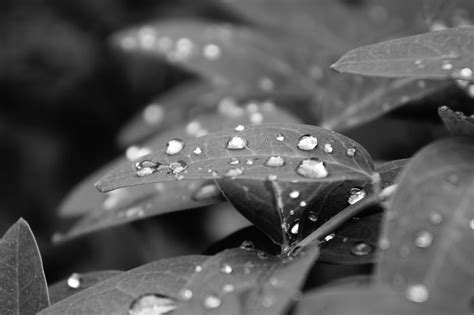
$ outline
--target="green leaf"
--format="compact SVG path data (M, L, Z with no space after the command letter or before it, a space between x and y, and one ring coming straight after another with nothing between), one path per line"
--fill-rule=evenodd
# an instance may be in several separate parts
M414 302L422 303L428 310L435 312L441 304L450 309L445 314L464 314L472 312L472 298L474 294L474 269L471 262L474 261L474 229L474 163L474 141L468 137L458 137L439 141L428 146L415 155L404 169L399 180L399 187L394 195L385 221L381 243L383 247L389 247L383 253L377 271L377 275L381 282L388 284Z
M35 314L49 305L48 291L41 258L37 244L28 223L21 218L6 232L0 242L0 313L5 314Z
M462 135L469 136L474 136L474 117L465 115L461 112L455 112L446 106L443 106L438 109L438 113L442 120L445 126L452 135L458 136Z
M79 273L75 273L71 274L68 278L58 282L54 284L49 287L49 292L51 303L52 305L66 298L90 287L106 280L123 272L117 271L108 270L106 271L99 271L77 274Z
M139 310L153 309L154 305L162 304L174 311L173 314L207 314L211 311L215 314L282 314L298 294L306 275L318 254L318 246L311 246L294 257L283 259L249 248L227 250L211 257L199 256L181 257L161 260L120 274L68 298L50 307L40 314L76 313L95 314L128 313L137 315ZM161 309L156 306L155 311Z
M474 46L474 27L465 27L461 28L450 29L390 40L356 49L349 52L331 67L338 71L373 76L397 78L404 77L443 79L457 79L469 81L474 81L473 69L474 57L472 46Z
M398 159L400 160L395 160L387 162L382 163L376 166L376 171L380 174L381 180L381 188L385 188L395 184L398 180L400 174L407 163L408 163L409 159Z

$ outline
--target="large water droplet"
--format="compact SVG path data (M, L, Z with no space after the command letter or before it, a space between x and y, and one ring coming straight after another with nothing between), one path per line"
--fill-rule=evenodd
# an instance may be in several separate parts
M275 140L282 142L280 141L284 141L285 138L283 134L282 133L278 133L275 138L277 139Z
M72 273L67 280L67 284L69 288L76 289L80 288L81 284L81 276L77 273Z
M179 174L185 170L188 166L186 163L186 162L179 160L179 161L171 163L169 166L169 170L168 173L176 175Z
M151 314L155 315L170 314L176 309L176 301L168 297L161 295L152 294L148 294L140 297L133 301L130 307L129 311L129 315L147 315Z
M352 205L358 202L364 198L366 197L367 193L364 189L355 187L350 189L350 195L348 199L348 203Z
M405 292L406 297L410 300L417 303L421 303L426 302L429 298L429 292L425 285L419 284L413 284L408 287Z
M268 158L264 164L265 166L272 167L281 167L285 165L285 163L284 159L280 156L273 156L269 158Z
M325 241L327 242L332 240L333 238L334 240L335 234L333 233L328 235L324 238L324 242Z
M236 177L241 175L244 174L244 169L242 168L236 168L232 169L229 169L225 174L225 176L230 177Z
M356 242L351 248L351 253L356 256L365 256L369 254L373 251L373 247L370 245L364 242Z
M137 176L142 177L150 175L154 173L159 170L162 165L162 164L156 161L150 160L143 160L141 161L140 161L135 164L136 174Z
M241 243L240 248L245 250L249 250L249 251L254 249L255 247L253 242L248 240L245 240Z
M198 201L212 198L216 198L220 196L221 195L220 191L216 185L214 184L206 184L201 187L195 191L193 195L193 199Z
M203 266L197 265L195 267L195 272L201 272L203 268L201 267Z
M318 144L318 142L317 138L311 135L307 134L308 135L303 135L299 140L297 144L297 148L301 150L307 151L312 150L316 148Z
M221 272L225 274L231 274L233 270L231 266L228 264L223 264L220 269Z
M239 131L244 131L245 130L245 126L243 125L239 125L235 127L235 130L241 132Z
M296 170L297 173L302 176L310 178L323 178L327 177L329 173L328 172L323 162L316 158L310 158L312 159L307 159L302 161L298 166Z
M218 296L214 295L210 295L204 298L203 304L206 309L214 309L218 308L221 304L221 300Z
M234 135L227 143L226 148L230 150L241 150L246 148L247 144L247 140L241 137L235 136Z
M415 244L417 247L424 248L428 247L431 245L433 240L433 236L430 232L426 231L420 231L416 236L415 240Z
M166 148L166 153L169 155L174 155L182 151L185 145L183 141L180 139L172 139L167 143Z
M214 60L218 59L221 55L221 51L220 47L214 44L208 44L203 47L203 53L204 57L210 60Z

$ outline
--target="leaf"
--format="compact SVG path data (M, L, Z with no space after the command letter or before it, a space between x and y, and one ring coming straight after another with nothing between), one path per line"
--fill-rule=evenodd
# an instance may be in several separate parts
M5 314L35 314L49 305L49 300L47 286L40 254L37 244L28 223L24 220L20 219L12 226L8 230L0 241L0 313Z
M79 273L74 273L68 278L58 282L54 284L49 287L49 292L51 303L52 305L66 298L90 287L106 280L123 272L120 271L116 271L109 270L105 271L99 271L77 274Z
M464 314L472 311L472 298L474 294L474 269L471 262L474 260L473 235L474 217L474 164L474 143L471 137L459 137L441 140L428 146L415 155L404 169L399 180L399 187L394 195L384 225L382 243L385 248L390 244L389 248L384 251L376 274L381 282L388 284L414 302L422 303L426 309L434 313L441 304L450 309L445 314Z
M260 126L242 126L235 130L226 130L210 134L184 144L184 149L171 156L162 150L144 157L139 162L124 164L98 182L97 186L100 190L105 191L121 187L162 181L187 180L217 179L222 190L227 199L252 222L267 233L274 241L286 248L293 240L298 231L292 236L288 233L297 230L294 226L306 207L311 208L313 204L331 194L335 196L344 192L348 197L350 188L372 181L373 163L367 152L358 144L342 135L313 126L290 124L265 124ZM150 175L140 177L141 163L151 163ZM298 149L299 141L311 146L311 151L307 148ZM311 141L317 139L319 144L314 150ZM197 147L200 154L194 153ZM293 197L289 194L294 190Z
M398 180L400 174L407 163L408 163L409 159L398 159L400 160L395 160L387 162L382 163L376 166L376 171L380 174L381 180L381 189L385 188L395 184Z
M442 120L445 126L452 135L457 135L474 136L474 117L465 115L461 112L455 112L446 106L443 106L438 109L438 113Z
M50 307L40 314L76 313L95 314L127 313L134 314L143 298L157 303L167 298L169 308L174 310L173 314L207 314L211 312L217 314L282 314L298 293L306 274L319 253L317 246L310 246L294 258L284 260L250 248L228 250L211 257L193 256L166 259L151 263L121 274L78 293ZM153 308L154 304L149 304L149 309Z
M474 44L474 27L465 27L461 28L450 29L390 40L356 49L349 52L331 67L340 72L346 72L365 75L396 78L403 77L442 79L457 79L469 81L474 81L473 71L471 68L474 63L474 56L472 52Z

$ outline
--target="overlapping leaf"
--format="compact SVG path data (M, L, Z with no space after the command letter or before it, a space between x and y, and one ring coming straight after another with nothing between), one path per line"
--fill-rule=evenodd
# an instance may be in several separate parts
M461 112L455 112L450 109L446 106L438 108L438 113L442 120L445 126L452 135L463 136L461 135L470 136L474 136L474 117L465 115Z
M305 276L318 254L318 246L310 246L294 258L281 259L250 248L228 250L211 257L201 256L191 256L161 260L121 274L78 293L52 306L40 314L76 313L99 314L124 313L136 314L150 310L174 310L173 314L207 314L211 312L218 314L282 314L298 294Z
M25 220L21 219L4 234L0 242L0 314L35 314L44 308L49 306L49 302L48 291L40 254L36 241L29 226Z

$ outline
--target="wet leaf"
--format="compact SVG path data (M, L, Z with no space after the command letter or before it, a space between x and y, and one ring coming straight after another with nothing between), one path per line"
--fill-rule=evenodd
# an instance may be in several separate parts
M448 308L450 314L460 314L472 312L472 304L474 276L473 268L471 263L474 259L474 250L472 246L474 239L473 229L474 225L474 167L472 163L474 159L474 141L468 137L458 137L439 141L428 146L415 155L402 172L399 181L399 187L394 195L385 221L381 246L388 249L383 252L377 273L379 279L404 295L413 302L422 303L427 310L435 313L440 304Z
M468 136L474 136L474 117L465 115L461 112L455 112L446 106L438 108L438 113L442 120L445 126L451 134L459 136L463 135Z
M120 271L113 271L98 271L78 274L78 273L71 274L68 278L58 282L54 284L49 287L49 292L51 304L54 304L66 298L90 287L108 279L123 272Z
M0 242L0 313L5 314L35 314L49 305L49 300L48 291L41 258L37 244L33 234L27 222L22 219L20 219L6 232Z
M400 174L407 163L408 163L409 159L398 159L400 160L395 160L383 163L376 165L376 171L380 174L381 180L381 187L382 189L395 184L397 181Z
M442 79L457 79L469 81L474 81L473 69L474 59L473 49L474 43L474 27L465 27L461 28L450 29L426 33L418 35L390 40L375 44L355 49L349 52L331 67L340 72L346 72L374 76L395 78L400 77L408 77Z

